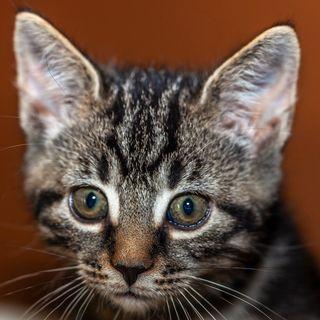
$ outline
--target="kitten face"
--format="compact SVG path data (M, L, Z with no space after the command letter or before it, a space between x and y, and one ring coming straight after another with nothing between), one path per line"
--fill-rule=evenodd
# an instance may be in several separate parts
M59 33L40 17L29 13L20 13L17 18L15 40L22 125L30 145L26 158L26 190L34 204L40 227L49 244L72 256L86 285L115 305L129 311L144 311L162 306L173 296L184 296L197 282L194 277L201 276L232 285L242 275L231 272L231 267L253 265L259 259L258 244L263 232L263 222L275 197L280 176L281 150L289 134L293 109L299 60L299 50L295 33L288 27L277 27L267 31L230 59L209 77L204 74L135 69L122 71L104 67L95 68ZM96 211L96 201L105 201Z

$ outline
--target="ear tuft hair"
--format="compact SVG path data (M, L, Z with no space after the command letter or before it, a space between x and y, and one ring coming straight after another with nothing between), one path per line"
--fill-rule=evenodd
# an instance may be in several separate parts
M296 97L296 90L300 57L300 50L298 40L295 32L290 26L279 26L267 30L234 55L219 67L209 78L205 84L201 95L200 104L211 113L211 117L216 129L236 139L245 141L257 149L267 141L272 141L279 151L289 136Z
M21 124L28 136L39 136L44 134L48 137L54 135L60 130L62 125L71 120L70 113L89 98L99 100L100 86L99 74L92 65L64 36L45 20L34 13L24 11L17 14L14 38L14 45L17 64L17 83L20 93Z

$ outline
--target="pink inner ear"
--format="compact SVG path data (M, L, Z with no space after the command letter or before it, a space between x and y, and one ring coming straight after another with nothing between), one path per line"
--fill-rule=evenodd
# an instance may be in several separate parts
M278 118L273 118L275 119L270 119L272 120L268 123L268 127L269 125L270 129L274 129L272 130L276 129L276 128L279 124L280 123L280 119Z
M272 138L279 139L280 144L284 142L288 136L290 123L288 117L292 110L295 99L295 87L287 73L284 72L274 79L275 81L268 86L256 92L248 92L235 93L242 104L230 103L227 107L228 111L223 113L221 119L222 128L234 136L242 135L248 138L258 147L264 144Z
M267 143L274 138L276 139L279 133L280 125L280 118L273 118L267 123L262 127L256 129L256 134L254 137L254 141L255 141L258 148Z
M25 72L23 82L19 84L20 90L24 92L28 98L35 111L43 116L51 116L56 117L60 116L60 106L61 106L64 94L62 89L47 68L42 64L34 62L32 58L26 56L25 67Z
M231 119L226 119L223 124L223 125L226 130L230 130L234 128L236 125L236 121Z
M35 101L31 103L33 107L36 112L37 113L43 116L55 116L50 109L49 109L44 105L43 105L41 101Z

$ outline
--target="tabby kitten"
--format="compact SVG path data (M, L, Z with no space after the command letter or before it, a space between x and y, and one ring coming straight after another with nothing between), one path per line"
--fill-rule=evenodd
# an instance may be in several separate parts
M300 54L298 41L294 30L286 25L269 29L240 50L211 74L135 68L120 70L114 67L93 64L49 23L33 13L22 12L17 15L14 41L17 64L21 122L28 144L25 163L26 191L31 200L41 231L50 245L72 258L76 278L56 292L66 299L67 314L74 310L80 314L89 306L85 319L107 319L110 312L125 319L222 319L227 320L252 319L320 319L319 277L312 261L300 246L296 232L288 217L282 213L278 201L282 151L290 132L294 109ZM106 303L103 310L97 311L99 297Z

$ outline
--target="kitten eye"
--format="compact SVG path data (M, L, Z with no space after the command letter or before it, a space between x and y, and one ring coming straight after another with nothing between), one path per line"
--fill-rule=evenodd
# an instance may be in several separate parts
M81 218L87 220L99 220L105 217L108 211L108 203L106 198L104 194L100 190L90 187L82 187L77 189L71 193L69 199L69 203L71 210Z
M187 194L176 198L172 201L166 213L168 222L179 228L197 228L205 222L209 215L210 211L210 205L209 201L205 198L201 196L195 195L191 195Z

